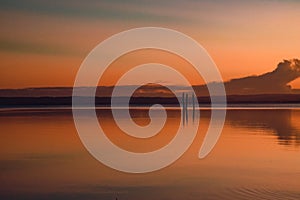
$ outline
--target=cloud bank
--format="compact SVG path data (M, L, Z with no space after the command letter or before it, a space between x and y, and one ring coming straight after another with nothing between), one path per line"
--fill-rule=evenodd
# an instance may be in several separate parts
M300 77L300 60L296 59L292 59L290 60L285 60L279 63L274 71L270 72L257 76L250 76L242 78L234 79L230 81L225 83L227 93L232 94L270 94L293 93L298 91L292 89L288 83Z

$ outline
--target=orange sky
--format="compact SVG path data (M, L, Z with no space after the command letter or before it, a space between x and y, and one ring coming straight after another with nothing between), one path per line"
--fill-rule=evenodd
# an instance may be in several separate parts
M261 1L255 0L250 2L233 0L225 1L178 1L137 1L132 0L126 1L106 1L86 3L78 1L74 2L68 1L43 2L31 0L26 1L14 0L5 0L0 9L0 57L1 63L0 88L14 88L60 86L72 86L78 69L81 63L91 49L99 43L113 34L135 27L152 26L166 27L180 31L192 37L206 48L218 66L224 80L244 76L263 73L273 70L279 62L284 59L299 58L300 34L300 2L294 1L277 1L269 0ZM126 59L125 65L131 65L137 58L133 56ZM292 85L300 88L300 81L296 80ZM192 75L189 79L193 79Z

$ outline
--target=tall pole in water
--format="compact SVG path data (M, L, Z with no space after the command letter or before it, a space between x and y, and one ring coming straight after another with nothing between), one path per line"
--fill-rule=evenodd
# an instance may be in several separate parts
M188 94L186 94L185 108L186 109L185 113L186 111L186 121L188 124Z
M193 112L193 121L194 123L195 115L195 96L193 92L192 96L192 100Z
M185 123L185 94L183 91L182 96L182 116L183 126Z

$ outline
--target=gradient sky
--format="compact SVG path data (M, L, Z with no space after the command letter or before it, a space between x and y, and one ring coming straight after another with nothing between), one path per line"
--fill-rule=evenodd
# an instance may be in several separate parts
M81 63L91 49L99 43L113 34L132 28L147 26L156 26L174 29L189 35L203 45L213 58L219 68L224 80L249 75L265 73L274 69L278 63L284 59L299 58L300 36L300 1L294 0L281 1L277 0L268 0L240 1L232 0L224 1L218 0L206 1L188 0L182 1L174 0L170 1L148 0L107 0L103 1L57 0L0 0L0 57L1 61L0 88L14 88L60 86L72 86L78 69ZM300 88L300 80L295 82L293 86Z

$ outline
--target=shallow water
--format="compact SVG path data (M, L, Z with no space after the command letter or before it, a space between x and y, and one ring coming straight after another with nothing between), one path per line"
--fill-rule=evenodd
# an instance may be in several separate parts
M210 109L201 110L200 127L196 138L191 146L183 156L173 164L161 170L146 174L128 174L108 168L93 158L83 146L75 129L71 110L67 108L54 109L44 108L35 109L1 109L0 114L0 199L99 199L103 200L114 199L122 200L155 199L243 199L300 199L300 110L291 108L236 108L227 110L226 122L221 136L217 144L208 157L200 160L197 155L210 120ZM164 128L158 135L145 141L141 139L131 138L123 133L115 124L110 111L102 108L97 111L100 123L113 143L129 151L142 152L152 151L162 147L172 139L181 120L181 110L171 107L168 112L168 120ZM145 108L131 110L131 115L136 123L140 125L145 125L149 123L148 113ZM186 126L194 126L191 117Z

